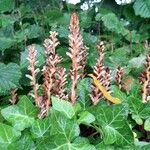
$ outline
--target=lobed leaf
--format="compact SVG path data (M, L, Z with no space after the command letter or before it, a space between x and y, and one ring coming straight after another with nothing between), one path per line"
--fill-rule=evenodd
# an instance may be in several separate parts
M7 148L13 141L17 140L17 138L21 136L21 132L16 130L10 126L6 125L7 124L0 123L0 149L5 149L3 150L7 149Z
M6 94L12 89L19 87L19 81L21 77L21 74L20 69L18 65L14 63L10 63L7 65L6 65L2 63L0 63L0 95L2 95Z
M1 113L4 118L14 126L14 128L21 131L25 129L25 128L32 127L30 126L34 123L35 119L34 119L36 112L37 111L35 107L26 96L23 96L20 100L18 104L13 106L9 106L1 110Z
M113 143L119 146L123 146L132 144L133 142L133 134L126 120L128 111L127 113L126 107L120 106L122 105L114 106L110 106L112 107L101 105L94 109L94 113L96 118L96 121L99 126L101 126L101 128L103 136L103 140L106 145L110 144L114 144Z
M75 114L74 108L73 107L71 103L67 101L63 100L60 99L56 97L52 97L52 105L53 109L63 113L65 116L71 119Z

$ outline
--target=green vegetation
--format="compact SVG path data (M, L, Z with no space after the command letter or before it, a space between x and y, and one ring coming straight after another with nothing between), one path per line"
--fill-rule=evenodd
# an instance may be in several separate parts
M127 150L125 149L134 150L150 149L150 54L150 0L134 0L127 4L125 0L124 4L118 5L119 1L105 0L98 1L82 0L74 5L64 1L56 0L0 0L0 103L0 149L7 150ZM96 82L103 88L97 88L89 74L94 75ZM120 104L111 103L114 99Z

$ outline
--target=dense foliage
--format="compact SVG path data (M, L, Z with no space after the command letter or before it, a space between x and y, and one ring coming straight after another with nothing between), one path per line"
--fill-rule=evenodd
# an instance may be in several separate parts
M75 5L63 1L49 0L42 1L38 0L0 0L0 99L1 103L0 108L0 149L13 150L28 150L35 149L40 150L44 149L71 150L111 150L128 149L133 150L150 149L150 102L143 103L141 91L143 86L139 82L140 75L144 69L144 63L150 60L145 59L150 49L149 43L150 37L150 0L135 0L128 4L117 5L116 1L108 0L103 0L100 2L95 2L83 0ZM88 48L88 54L85 69L85 77L79 79L77 86L77 102L73 105L68 101L62 100L54 96L51 97L52 105L49 110L48 116L42 119L38 119L39 107L35 106L33 98L28 94L32 89L30 85L30 80L25 76L31 72L28 69L29 64L28 59L28 45L35 44L37 52L38 68L42 69L45 62L45 58L43 42L49 35L50 30L58 32L58 37L60 44L57 48L57 52L63 59L60 65L65 68L67 73L69 74L71 63L70 58L66 55L69 45L68 40L70 16L73 11L77 12L79 17L81 33L85 44ZM111 87L112 95L120 99L123 102L120 104L109 104L104 97L95 105L93 105L90 97L92 80L87 74L92 73L98 57L98 53L96 49L96 45L98 41L104 41L105 49L105 58L104 62L106 67L109 67L112 72L112 85ZM123 90L116 85L115 75L119 66L123 67L125 74L122 80L123 86ZM37 76L38 84L42 83L42 76L39 72ZM67 92L70 92L70 79L67 78L68 82L67 87ZM89 9L85 10L80 9L87 3ZM16 97L16 88L18 95L17 102L15 101ZM39 89L39 92L42 96L42 89Z

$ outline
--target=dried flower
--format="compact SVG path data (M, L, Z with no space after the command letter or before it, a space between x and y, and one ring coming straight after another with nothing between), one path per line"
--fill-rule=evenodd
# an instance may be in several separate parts
M16 102L17 100L17 89L12 89L11 92L11 99L9 100L13 106Z
M65 53L71 58L72 63L71 70L70 68L70 73L72 84L70 98L71 102L74 104L77 98L76 91L78 79L79 79L80 75L79 73L83 72L85 65L86 58L87 54L86 49L88 49L84 46L82 37L80 33L79 22L77 14L74 12L71 16L70 25L69 30L70 28L69 43L69 52Z
M38 90L39 86L36 81L36 77L38 72L40 71L39 68L36 68L37 60L36 62L37 51L35 49L35 45L30 45L28 48L29 52L28 54L28 58L27 58L29 62L29 65L28 70L29 70L31 74L30 76L29 74L25 76L30 79L30 83L33 88L33 92L34 92L32 95L32 96L35 100L36 105L39 106L39 101Z
M118 66L115 79L116 79L116 82L119 87L119 89L122 89L123 88L123 84L122 80L124 75L124 69L122 67Z

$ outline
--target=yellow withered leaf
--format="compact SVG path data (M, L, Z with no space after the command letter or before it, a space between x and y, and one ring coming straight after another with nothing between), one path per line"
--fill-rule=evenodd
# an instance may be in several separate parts
M121 100L119 98L113 97L109 94L105 88L104 88L93 74L88 74L89 76L93 78L93 82L97 88L101 91L104 97L109 101L115 104L120 104L121 102Z

